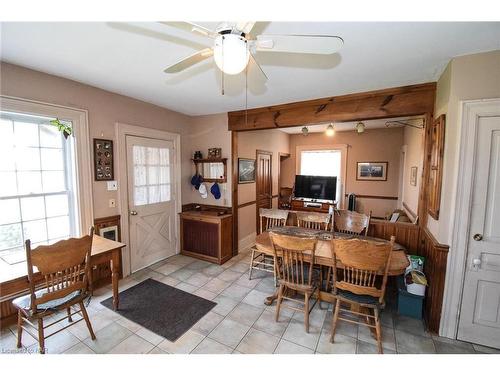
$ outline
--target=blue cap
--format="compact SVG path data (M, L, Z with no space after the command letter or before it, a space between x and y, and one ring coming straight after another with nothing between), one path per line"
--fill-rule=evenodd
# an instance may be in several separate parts
M216 199L220 199L221 195L219 185L216 183L214 183L211 188L210 190L213 195L215 198Z
M196 174L192 177L191 182L191 183L195 188L197 190L199 189L200 185L203 181L203 177L201 175L197 174Z

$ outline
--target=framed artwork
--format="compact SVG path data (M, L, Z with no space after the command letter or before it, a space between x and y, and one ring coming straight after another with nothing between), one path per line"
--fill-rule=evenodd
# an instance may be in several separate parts
M94 173L96 181L109 181L114 180L113 155L113 140L98 139L94 139L94 164L95 169Z
M445 135L445 116L444 114L435 119L430 128L431 148L430 152L431 156L428 180L425 184L428 184L428 192L427 196L428 202L428 214L436 220L440 219L439 218L443 166L444 145Z
M412 186L416 186L417 182L417 173L418 169L415 165L414 167L411 167L410 178L410 183Z
M357 173L356 178L357 180L376 181L387 181L387 176L388 162L357 162Z
M251 183L255 182L255 159L238 158L238 183L241 184L247 183Z

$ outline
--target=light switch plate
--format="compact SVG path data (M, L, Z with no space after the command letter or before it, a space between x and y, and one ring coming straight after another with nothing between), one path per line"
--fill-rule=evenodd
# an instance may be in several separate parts
M117 190L117 181L115 180L113 181L107 181L107 190L110 191Z

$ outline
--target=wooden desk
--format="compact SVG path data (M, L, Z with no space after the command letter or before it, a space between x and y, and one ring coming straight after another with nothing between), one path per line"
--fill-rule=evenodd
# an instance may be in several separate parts
M398 244L395 244L395 248L391 257L388 274L391 276L396 276L404 273L405 269L410 265L406 255L404 247ZM332 250L332 241L319 239L315 253L314 264L333 267ZM256 237L256 247L258 251L268 255L274 255L274 253L271 240L269 236L269 232L263 232ZM320 291L320 300L333 303L334 299L331 293ZM371 240L379 242L387 242L387 240L370 237L359 236L359 238ZM265 304L270 305L277 297L276 293L272 296L266 298ZM339 237L343 237L347 236L336 232L334 235ZM337 261L337 267L343 268L341 263Z
M119 302L118 288L119 270L121 249L127 245L120 242L114 241L95 235L93 237L91 256L91 262L90 266L92 267L95 265L110 262L112 280L113 298L113 306L114 310L118 310ZM90 291L93 292L92 277L90 277L89 280ZM89 275L93 275L91 271Z

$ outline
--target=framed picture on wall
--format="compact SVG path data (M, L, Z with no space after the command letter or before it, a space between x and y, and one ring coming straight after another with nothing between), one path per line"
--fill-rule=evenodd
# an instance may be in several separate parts
M241 184L247 183L251 183L255 182L255 159L238 158L238 183Z
M411 167L410 178L410 185L415 186L417 185L417 173L418 169L415 165L414 167Z
M96 181L109 181L114 179L113 156L113 141L104 139L94 139L94 176Z
M388 162L357 162L357 173L356 178L357 180L376 181L387 181L387 176Z

